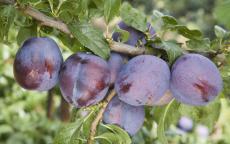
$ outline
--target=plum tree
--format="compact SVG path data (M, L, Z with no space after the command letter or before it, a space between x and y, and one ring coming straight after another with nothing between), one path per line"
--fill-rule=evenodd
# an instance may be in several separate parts
M162 106L167 104L172 101L173 97L173 96L170 90L167 90L165 93L158 101L154 102L154 105L158 106Z
M222 79L218 70L214 63L207 58L201 55L197 54L187 54L185 55L180 57L175 63L172 68L171 75L171 82L170 87L174 97L179 101L186 104L195 105L204 105L213 100L218 95L222 88Z
M59 81L60 79L60 87L62 94L66 101L72 104L77 107L83 107L92 105L97 103L102 100L105 96L108 90L110 82L110 73L108 65L105 60L99 57L90 54L82 53L77 53L72 55L64 62L60 72Z
M142 32L130 26L129 26L122 21L119 24L118 22L118 27L121 29L129 32L129 38L125 43L129 45L135 46L139 44L137 43L141 42L142 45L146 44L146 35ZM153 37L155 34L155 32L153 28L150 23L147 23L148 30L146 31L149 33L150 37ZM120 33L116 32L112 34L114 35L112 36L114 41L121 41L121 38Z
M46 37L42 37L38 38L34 37L27 40L26 40L18 51L15 58L14 65L14 76L19 85L26 89L32 90L45 91L50 89L55 86L58 81L58 76L61 65L63 61L62 55L60 50L57 44L51 39Z
M129 133L131 135L132 135L136 134L138 130L142 127L144 120L145 115L144 106L140 106L136 107L137 106L132 106L123 102L116 96L110 101L110 102L106 108L106 109L103 116L103 121L108 124L115 124L119 126Z
M179 121L178 123L178 127L182 130L186 132L191 131L193 127L193 123L192 119L188 118L190 117L182 116Z
M166 62L159 58L154 56L148 55L141 55L136 57L135 57L128 62L121 70L115 83L115 88L119 98L128 104L136 106L144 105L148 105L151 106L162 97L169 88L170 75L170 71L168 66Z
M111 75L111 79L110 81L111 85L113 85L116 79L119 72L120 72L121 68L122 67L124 63L124 59L123 56L120 55L120 54L113 52L112 52L110 56L110 60L109 58L108 63Z

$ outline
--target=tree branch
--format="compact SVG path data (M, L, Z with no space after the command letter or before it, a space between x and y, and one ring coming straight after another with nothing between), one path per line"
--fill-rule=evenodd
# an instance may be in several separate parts
M15 0L0 0L0 3L5 4L14 4L15 2Z
M51 17L49 17L37 10L30 6L27 6L23 8L22 7L18 7L18 9L24 13L26 15L30 16L38 21L40 21L42 25L55 28L69 35L71 35L71 33L66 24L59 20L56 20Z
M46 15L30 6L21 7L19 6L18 5L17 9L26 15L31 17L35 19L41 23L41 25L47 26L50 27L55 28L68 35L70 35L70 37L74 37L71 34L71 32L66 24L60 20L55 19ZM132 55L136 55L143 54L145 50L143 49L134 47L129 45L116 42L112 42L114 41L110 42L110 49L113 51L127 54ZM13 0L0 0L0 3L7 4L15 4L15 1Z
M97 127L101 120L103 116L103 114L108 104L111 100L116 94L115 90L113 89L110 93L106 98L104 101L104 103L102 107L98 113L97 117L95 118L91 125L89 137L87 141L87 144L92 144L94 143L94 139L96 132Z

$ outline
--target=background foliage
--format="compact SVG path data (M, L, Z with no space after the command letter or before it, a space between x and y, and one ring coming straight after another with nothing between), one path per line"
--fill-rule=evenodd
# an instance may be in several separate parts
M230 56L229 43L230 15L228 12L230 8L230 0L163 0L127 0L135 9L132 8L128 3L122 4L122 1L108 0L103 4L103 0L61 0L57 1L49 0L17 0L21 7L25 7L30 5L49 16L60 19L66 23L73 34L74 40L70 40L69 36L54 29L42 26L42 24L18 11L13 5L0 5L0 96L0 144L29 144L52 143L85 143L89 131L89 127L98 109L94 107L89 110L72 110L72 117L68 113L72 109L61 98L59 89L55 88L47 93L42 93L25 91L16 84L13 75L12 65L14 57L18 48L25 39L32 36L50 36L57 41L61 48L65 58L75 51L91 51L106 59L109 55L109 46L103 38L103 34L96 30L90 25L86 24L92 17L98 17L105 16L106 23L109 23L119 13L117 9L121 6L120 15L124 21L130 24L141 31L145 31L146 27L146 20L151 21L159 36L154 42L157 46L163 47L167 54L167 61L171 64L185 49L189 51L194 51L207 54L211 57L213 53L220 52L214 59L215 63L219 66L225 83L223 93L212 103L205 107L194 107L183 105L173 100L169 105L162 107L146 108L146 118L145 123L140 132L132 138L133 143L141 144L142 143L178 143L201 143L226 144L230 143L230 123L228 123L230 116L230 105L229 101L230 93ZM100 143L130 143L129 136L117 126L100 124L96 139ZM193 131L188 133L184 134L176 127L178 121L181 116L186 116L191 118L195 122ZM204 125L209 128L209 137L205 138L199 137L195 131L195 127L200 124ZM131 13L135 14L133 16L127 15ZM113 5L117 6L109 9ZM85 112L90 114L85 116ZM200 31L190 29L199 29Z

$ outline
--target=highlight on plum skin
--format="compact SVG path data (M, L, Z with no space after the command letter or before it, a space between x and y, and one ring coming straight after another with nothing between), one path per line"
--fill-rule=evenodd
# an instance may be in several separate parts
M120 71L124 63L124 58L125 57L121 56L121 54L113 52L112 52L108 61L108 63L111 75L111 79L110 82L111 86L113 85L118 75L118 74Z
M44 37L35 37L33 38L27 39L19 49L16 55L13 68L14 68L14 76L19 85L24 88L30 90L46 91L52 88L57 84L58 80L59 71L63 60L60 49L59 48L55 41L50 38Z
M183 103L191 105L205 105L214 100L218 95L221 92L223 83L222 80L220 73L218 69L212 61L205 57L201 55L197 54L188 54L181 56L174 64L172 68L171 85L170 83L171 90L175 99Z
M103 116L103 122L107 124L114 124L119 126L129 133L131 136L135 135L142 126L144 122L145 115L144 106L140 106L136 107L137 106L132 106L123 102L116 96L109 102L108 106L107 106Z
M85 107L96 104L97 103L101 101L105 96L109 88L110 82L110 73L108 65L106 61L101 58L100 57L89 54L81 53L77 53L72 55L68 58L67 59L62 66L60 73L59 80L61 92L66 101L72 104L76 107L80 108L81 107Z
M160 100L165 93L169 88L170 76L170 71L168 66L166 62L159 58L154 56L148 55L141 55L136 57L135 57L128 62L121 70L115 83L115 89L118 95L119 99L128 104L136 106L144 105L153 106L156 101Z

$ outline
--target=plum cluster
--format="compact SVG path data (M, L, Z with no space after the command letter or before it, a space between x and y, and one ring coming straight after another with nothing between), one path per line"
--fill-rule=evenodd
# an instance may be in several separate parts
M219 72L214 63L204 56L197 54L186 54L177 59L170 70L168 64L161 58L151 55L140 55L129 59L128 57L118 53L112 52L108 61L94 55L85 53L76 53L67 58L64 62L58 45L51 38L31 38L26 40L18 51L14 63L14 73L16 81L25 89L43 91L49 90L58 83L62 94L65 100L74 106L78 108L94 105L103 100L110 89L114 88L117 94L109 103L105 111L103 118L104 123L115 124L127 131L130 135L134 135L141 127L144 121L145 114L144 110L144 106L158 106L168 104L174 98L183 103L191 105L204 105L213 100L220 92L222 88L222 80ZM155 32L148 22L148 32L143 33L122 22L117 25L122 29L130 33L130 37L125 43L133 46L144 45L147 41L146 34L150 34L150 38L154 38ZM114 33L112 38L116 41L120 41L120 33Z

